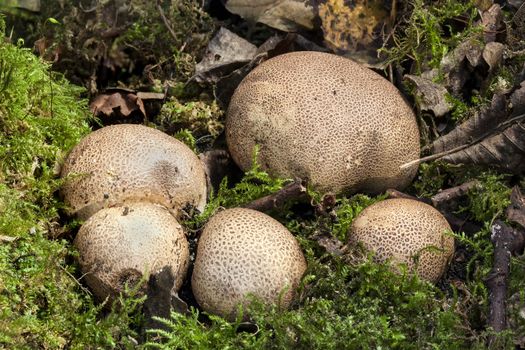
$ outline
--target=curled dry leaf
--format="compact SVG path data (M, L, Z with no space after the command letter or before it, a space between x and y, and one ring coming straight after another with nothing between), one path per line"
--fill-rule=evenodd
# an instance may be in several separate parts
M452 107L451 103L445 98L448 92L445 87L426 78L413 75L405 75L404 79L409 81L415 85L416 89L415 93L419 100L419 108L424 111L432 111L435 116L440 117L451 111Z
M525 198L518 187L516 185L512 190L511 196L510 197L511 201L511 205L506 209L506 215L508 220L516 223L520 225L525 230Z
M439 138L432 144L433 159L441 158L447 162L455 164L474 164L498 167L512 173L521 173L525 171L525 84L522 82L522 87L514 92L508 100L505 95L498 94L494 96L490 106L483 109L446 135Z
M493 4L482 13L482 24L484 31L484 38L486 43L488 43L496 41L496 37L500 30L502 23L503 15L501 7L499 4Z
M226 9L231 12L240 16L250 23L260 22L277 29L287 32L295 32L302 29L313 29L314 11L310 1L306 0L228 0L225 4Z
M525 1L520 4L516 4L517 10L514 15L511 21L507 24L506 28L507 36L507 42L513 50L520 50L524 48L525 41L523 39L525 36Z
M489 68L489 72L491 72L497 67L501 64L503 57L503 52L505 47L502 43L496 42L489 42L484 48L482 53L482 57L484 61L488 64Z
M96 97L90 104L90 109L93 114L94 115L102 120L104 124L109 124L123 119L130 120L138 120L142 121L147 117L143 101L137 94L131 91L123 89L112 89Z
M246 40L226 29L221 27L217 33L209 43L202 61L196 65L195 81L200 82L215 83L223 76L228 74L241 67L252 60L255 56L257 52L257 47Z

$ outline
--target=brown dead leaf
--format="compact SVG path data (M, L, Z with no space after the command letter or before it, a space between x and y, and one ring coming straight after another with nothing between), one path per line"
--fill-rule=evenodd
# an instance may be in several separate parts
M521 192L518 186L515 186L512 190L511 196L510 197L511 201L511 205L506 209L506 215L508 220L517 223L525 229L525 198Z
M491 72L500 65L503 59L503 52L505 47L503 44L496 42L490 42L484 47L483 51L482 56L484 60L489 66L489 72Z
M122 89L115 89L97 96L90 104L90 109L94 115L102 120L105 124L124 119L128 120L133 119L133 120L137 119L142 120L146 118L146 113L142 99L133 92Z
M242 17L247 21L253 23L259 22L280 30L287 32L295 32L301 29L313 30L314 10L309 0L228 0L225 5L227 10Z
M222 77L234 71L252 60L255 56L257 51L257 47L246 40L226 29L221 27L217 33L209 43L203 58L196 66L196 73L195 78L197 82L215 83Z
M429 79L412 75L405 75L404 78L414 84L416 88L416 96L419 97L419 108L424 111L432 111L436 117L441 117L451 111L452 105L447 101L446 96L448 92L445 87L436 83Z
M509 172L518 174L525 171L525 81L520 89L516 90L509 98L502 94L494 95L491 105L481 110L449 133L437 139L432 145L433 152L436 157L452 164L475 164L501 168Z
M484 38L486 43L488 43L496 41L496 37L498 34L502 25L503 15L501 7L499 4L493 4L482 13L482 24L484 31Z

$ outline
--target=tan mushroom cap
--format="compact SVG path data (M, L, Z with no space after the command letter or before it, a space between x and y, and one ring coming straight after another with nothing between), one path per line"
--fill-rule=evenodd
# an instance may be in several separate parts
M86 221L79 231L74 242L80 253L80 266L87 284L98 298L103 300L107 297L113 298L123 289L126 282L130 288L142 278L143 274L154 274L165 268L171 269L171 273L175 280L174 290L180 289L187 272L189 261L189 246L182 228L175 218L162 206L149 203L134 203L129 205L103 209L99 211Z
M291 303L300 280L306 269L306 261L297 240L282 224L265 214L251 209L236 208L223 211L213 216L206 225L199 240L196 259L192 277L192 289L198 303L205 311L231 319L235 317L238 305L248 306L250 299L246 296L250 294L268 304L280 302L279 306L286 307Z
M251 167L253 151L256 145L260 145L259 164L274 176L307 179L319 192L381 192L389 188L402 188L409 184L416 172L417 165L402 171L398 168L403 164L419 158L419 132L414 113L394 85L376 73L348 59L331 54L305 51L281 55L264 62L246 76L234 93L229 106L226 122L226 139L233 159L245 171Z
M62 169L62 178L72 174L79 175L69 179L61 189L65 202L70 206L72 213L82 219L86 219L102 208L133 201L147 201L164 205L176 216L181 208L189 204L202 211L206 203L206 181L203 166L194 152L181 142L160 131L142 125L122 124L102 128L86 136L69 154Z
M417 266L417 272L420 277L432 282L437 282L445 271L454 251L454 238L445 232L452 230L441 213L431 206L416 200L406 199L388 199L376 203L363 210L353 222L349 232L349 243L353 244L360 243L368 250L373 251L375 259L380 262L384 262L390 259L395 263L405 263L412 272Z

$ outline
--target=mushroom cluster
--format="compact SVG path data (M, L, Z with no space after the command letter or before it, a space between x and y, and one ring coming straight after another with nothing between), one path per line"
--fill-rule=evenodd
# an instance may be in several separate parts
M99 299L113 298L124 290L126 284L133 285L149 273L168 270L174 279L173 291L178 291L184 280L189 266L189 246L182 228L177 219L185 207L192 206L202 210L205 205L207 189L203 167L196 155L182 143L159 131L144 126L121 124L102 128L88 135L69 153L62 170L62 176L67 179L61 192L73 215L85 220L74 242L80 253L79 262L87 284ZM204 310L231 318L235 317L238 306L246 306L250 297L254 296L267 303L276 303L284 307L289 305L306 267L305 259L296 240L284 226L264 213L246 209L232 209L218 213L209 220L200 238L192 281L192 288L197 300Z
M180 216L181 210L189 206L202 210L205 206L207 189L204 169L197 156L183 143L157 130L142 125L122 124L102 128L86 136L69 154L62 169L62 177L67 179L61 193L72 214L85 221L74 242L80 253L80 265L88 285L99 299L112 298L124 289L124 285L134 283L147 273L153 274L167 267L174 277L176 291L181 286L189 265L189 246L182 228L176 219Z
M235 91L228 110L226 124L226 140L233 159L244 170L250 169L254 147L259 146L258 163L274 176L301 178L320 192L343 193L367 192L378 193L390 188L403 188L411 182L417 168L400 166L419 157L419 133L414 114L397 89L381 76L345 58L319 52L297 52L278 56L265 62L248 74ZM207 191L204 169L197 156L182 143L159 131L140 125L117 125L103 128L87 136L70 152L61 174L68 179L61 192L73 215L86 220L74 242L80 252L80 263L88 284L99 298L111 297L122 290L124 285L167 267L174 277L174 290L180 288L189 266L189 248L182 228L177 221L185 207L205 208ZM246 306L254 297L268 304L289 307L306 267L306 261L297 240L284 226L269 216L253 210L236 208L220 211L207 222L199 239L191 283L195 299L205 311L234 319L240 307ZM349 242L375 251L378 261L392 260L406 264L423 278L435 282L442 274L454 250L454 240L443 232L451 230L445 219L433 207L411 200L387 200L366 208L353 223L349 233Z

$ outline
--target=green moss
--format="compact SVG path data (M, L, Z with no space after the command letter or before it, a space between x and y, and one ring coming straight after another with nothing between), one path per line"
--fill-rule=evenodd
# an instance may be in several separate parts
M195 137L200 137L208 135L215 139L224 129L223 117L225 115L218 105L216 101L193 101L182 103L177 98L172 98L163 105L160 113L156 118L156 123L160 125L166 132L173 133L183 129L189 129Z
M412 60L414 64L414 73L418 74L429 68L439 68L443 57L465 38L476 32L480 32L481 27L474 25L479 14L472 1L464 1L444 0L428 2L421 0L413 0L410 15L406 20L394 33L394 47L384 50L387 54L389 63L401 63L408 60ZM461 27L456 25L462 23Z
M327 255L319 257L307 248L307 255L309 266L301 288L299 301L289 310L281 310L276 307L269 309L255 302L248 311L259 330L254 334L239 331L239 323L230 324L215 316L210 317L209 322L199 322L195 311L189 318L174 314L171 319L164 321L170 330L162 333L164 340L147 347L166 349L177 347L183 349L231 348L256 349L366 349L370 348L411 349L433 348L448 349L466 348L467 342L466 336L460 330L462 326L460 315L454 312L454 302L448 304L440 292L428 284L408 275L393 274L387 266L375 264L369 260L353 266L336 257ZM152 336L160 333L151 330Z
M227 176L222 180L216 194L212 194L208 201L205 209L202 214L187 222L188 225L196 228L202 226L220 207L228 208L241 206L264 196L278 191L288 181L283 179L273 178L261 169L257 161L258 148L255 148L253 157L252 168L246 172L242 179L231 187L229 186Z
M510 205L510 198L511 188L509 188L505 182L506 175L500 175L490 172L486 172L479 175L478 178L480 185L469 191L468 195L469 203L467 207L462 208L462 211L468 211L476 221L483 222L491 222L499 216L503 214L505 209Z
M85 100L79 97L83 90L70 84L61 76L49 71L48 66L26 49L5 42L1 31L0 50L0 279L0 347L17 349L22 348L32 349L39 348L57 349L66 347L83 349L96 346L110 347L118 343L123 345L128 335L135 335L129 326L134 308L133 299L126 300L105 319L99 320L99 308L94 306L91 295L81 285L74 276L77 272L73 250L69 241L63 238L69 233L59 223L58 213L63 204L55 194L61 183L57 175L57 170L67 151L84 135L90 131L87 124L90 114ZM4 27L0 16L0 28Z

